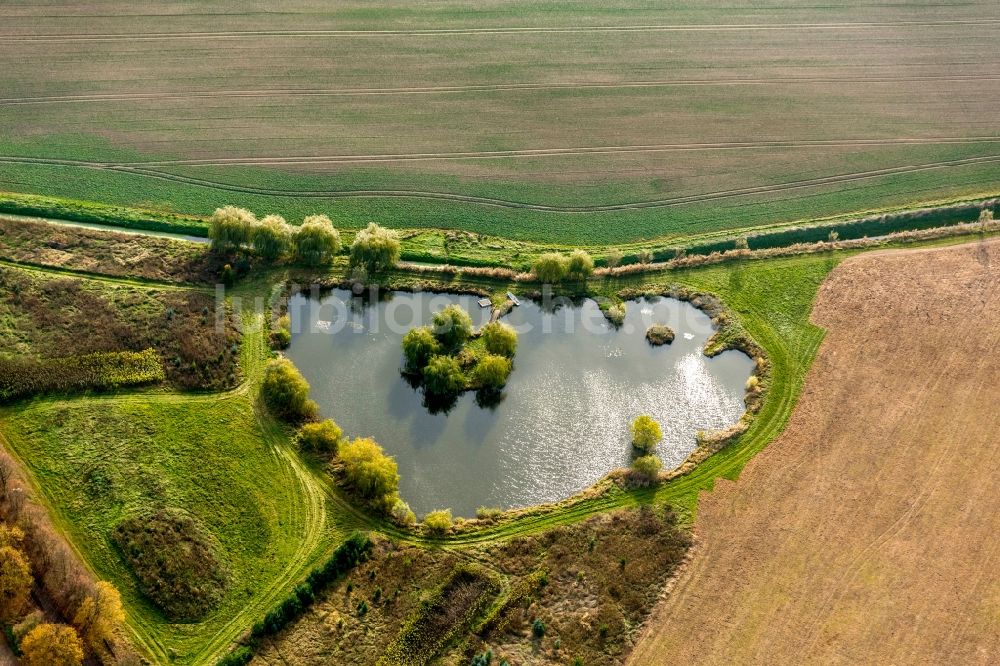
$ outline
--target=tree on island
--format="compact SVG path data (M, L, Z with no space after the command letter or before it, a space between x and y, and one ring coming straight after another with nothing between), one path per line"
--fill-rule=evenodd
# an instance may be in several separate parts
M482 329L481 334L487 351L491 354L512 358L515 355L517 347L517 332L510 326L501 322L491 322Z
M437 355L429 359L423 373L425 387L431 394L444 395L460 392L465 388L465 377L457 360L449 356Z
M441 346L430 327L424 326L409 330L402 340L402 348L406 361L407 369L411 371L421 371L427 364L430 358L440 353Z
M433 316L433 325L432 329L435 336L446 350L456 349L471 338L473 331L473 325L470 315L460 306L456 304L447 306Z
M663 437L661 429L658 423L648 415L641 415L635 419L631 427L632 441L633 446L641 451L648 453L652 452Z

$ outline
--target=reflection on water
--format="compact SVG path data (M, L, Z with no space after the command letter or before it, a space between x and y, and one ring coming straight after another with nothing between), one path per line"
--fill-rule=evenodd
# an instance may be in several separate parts
M372 436L398 461L401 493L417 513L450 506L457 515L472 516L478 506L516 507L562 499L591 484L612 469L630 463L628 427L633 417L647 412L662 424L665 435L658 452L667 469L677 466L695 447L695 432L726 427L736 421L743 411L743 391L754 364L744 353L730 351L709 360L701 351L712 330L710 318L689 304L671 299L629 301L624 325L617 331L607 323L593 300L551 309L526 300L503 319L520 332L514 369L501 402L490 406L477 405L474 393L461 394L449 411L432 413L422 404L422 394L401 376L401 338L411 327L430 322L432 313L453 302L467 309L478 327L489 320L489 309L480 309L472 296L395 293L387 300L365 305L339 289L315 299L297 295L289 302L294 339L287 353L310 383L323 415L334 418L350 436ZM643 337L652 322L666 323L678 334L671 345L653 348Z

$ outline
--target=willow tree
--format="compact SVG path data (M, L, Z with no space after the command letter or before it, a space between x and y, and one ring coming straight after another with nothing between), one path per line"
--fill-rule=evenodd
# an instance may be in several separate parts
M341 249L341 241L339 233L327 216L323 215L314 215L306 217L294 236L295 251L298 261L309 266L330 265Z
M569 260L563 255L559 253L544 253L534 263L532 269L537 280L544 283L557 283L562 281L567 275L569 267Z
M370 273L375 273L393 266L399 261L401 252L401 245L399 237L395 231L381 227L374 223L370 223L367 227L357 233L351 247L350 265L363 267Z
M257 225L253 227L251 243L257 255L269 261L274 261L288 252L290 246L292 234L291 228L286 222L284 218L278 215L267 215Z
M631 427L632 439L632 443L635 448L647 453L652 452L663 437L662 432L658 423L648 415L641 415L635 419Z
M250 243L253 231L257 224L257 220L253 213L245 209L232 206L226 206L221 208L217 208L209 219L209 237L211 241L211 246L214 251L226 253L239 250Z

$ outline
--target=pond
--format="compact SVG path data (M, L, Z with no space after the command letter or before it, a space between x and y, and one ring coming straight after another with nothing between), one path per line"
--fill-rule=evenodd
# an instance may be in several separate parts
M401 339L410 328L429 323L433 313L454 302L467 309L477 327L489 321L489 308L481 309L473 296L395 292L379 302L364 301L343 290L295 296L288 303L294 337L287 353L312 386L311 397L319 403L322 415L335 419L349 437L371 436L398 460L401 495L419 515L437 508L451 508L456 515L471 517L479 506L510 508L561 500L590 485L612 469L630 464L629 424L639 414L648 413L661 423L665 435L657 451L667 470L679 465L694 448L696 431L725 428L742 415L745 384L753 369L753 360L735 350L707 359L702 348L714 330L709 317L686 302L666 298L628 302L624 325L617 330L607 322L594 301L541 304L525 300L502 319L519 332L518 352L502 401L492 406L479 406L473 392L462 394L449 411L433 413L424 405L422 393L401 376ZM653 347L643 337L650 323L667 323L677 334L670 346Z

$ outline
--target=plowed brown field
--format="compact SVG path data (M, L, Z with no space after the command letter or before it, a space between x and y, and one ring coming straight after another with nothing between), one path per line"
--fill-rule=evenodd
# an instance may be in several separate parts
M1000 390L1000 241L929 250L878 253L856 257L839 266L822 286L812 317L828 332L787 430L748 465L738 482L723 481L701 499L696 526L699 545L691 563L652 618L629 663L636 664L911 664L922 663L987 664L1000 654Z

